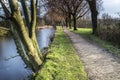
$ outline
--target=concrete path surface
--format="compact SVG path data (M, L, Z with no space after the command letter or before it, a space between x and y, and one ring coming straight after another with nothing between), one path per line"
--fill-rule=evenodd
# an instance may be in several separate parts
M67 30L64 30L64 31L68 36L71 40L72 43L80 58L80 60L82 60L86 71L88 76L88 80L120 80L120 59L117 58L110 53L101 48L94 44L89 42L80 36L71 32Z

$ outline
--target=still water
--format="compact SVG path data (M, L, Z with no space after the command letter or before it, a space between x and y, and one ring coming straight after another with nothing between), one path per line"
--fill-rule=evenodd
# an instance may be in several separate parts
M17 52L15 44L13 39L11 38L13 37L0 37L0 80L27 80L29 79L28 75L29 77L32 73L32 71L30 69L26 68L26 66ZM50 42L50 36L54 36L53 35L55 31L54 29L42 29L37 32L37 37L40 48L41 49L48 46Z
M43 49L44 47L48 47L50 42L51 42L50 39L50 38L54 36L55 30L52 28L44 28L46 29L42 29L37 32L37 38L40 49Z

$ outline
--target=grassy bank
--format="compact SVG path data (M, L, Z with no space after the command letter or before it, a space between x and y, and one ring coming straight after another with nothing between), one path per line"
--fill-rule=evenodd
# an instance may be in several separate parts
M51 46L50 47L49 52L46 58L46 62L44 64L42 68L39 72L38 74L35 78L35 80L86 80L86 73L85 73L83 65L81 61L80 61L78 56L77 56L75 51L70 42L69 38L67 38L67 37L63 32L59 30L59 31L56 32L55 38Z
M120 50L116 45L115 47L114 43L111 43L107 41L100 39L100 38L93 35L92 34L92 29L90 28L78 28L78 30L76 31L72 31L75 33L79 34L84 37L90 40L91 40L96 43L110 52L118 56L119 58L120 56Z

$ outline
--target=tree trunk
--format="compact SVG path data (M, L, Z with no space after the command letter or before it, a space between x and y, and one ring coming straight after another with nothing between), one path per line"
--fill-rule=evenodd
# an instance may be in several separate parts
M68 26L68 18L65 18L65 22L67 28Z
M69 19L69 28L71 29L72 28L71 23L71 15L70 12L68 17Z
M27 55L29 59L33 69L31 69L35 72L37 72L38 71L40 66L42 63L42 57L41 59L42 55L41 57L39 50L38 52L38 48L36 48L36 43L37 45L36 39L35 28L35 24L37 23L33 23L31 27L32 27L32 30L28 30L32 33L32 35L30 38L28 32L27 33L26 25L25 25L20 12L18 5L17 0L9 0L10 6L12 13L12 21L15 25L16 31L17 29L18 35L19 35L22 42L26 48L25 50L26 54Z
M76 16L77 15L73 14L73 30L77 30L76 23Z
M11 32L13 36L14 41L16 45L18 52L24 62L27 66L28 67L31 69L33 69L33 68L29 59L28 56L27 56L25 51L26 51L24 46L22 45L21 40L17 32L14 27L11 23L10 21L7 21L9 24L11 28Z
M30 23L31 19L30 14L28 7L25 2L25 0L21 0L22 7L24 12L26 25L28 26L29 29L30 27Z
M36 48L39 53L39 56L42 60L43 58L42 57L42 53L40 51L38 43L36 36L36 7L37 3L36 6L34 0L31 0L31 26L32 30L31 33L32 33L31 37L33 44L34 42L34 47Z
M91 13L92 21L93 30L93 34L97 34L97 17L96 13L92 12L94 13Z
M87 0L88 3L91 11L92 24L93 29L92 27L93 31L93 34L97 34L97 18L98 12L96 6L96 0Z

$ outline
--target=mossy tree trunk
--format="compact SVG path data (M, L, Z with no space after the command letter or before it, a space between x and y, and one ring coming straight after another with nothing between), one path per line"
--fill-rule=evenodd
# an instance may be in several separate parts
M22 4L23 9L27 10L25 12L24 10L25 17L25 21L24 21L19 8L18 1L16 0L9 0L9 3L11 11L10 12L1 0L0 3L1 3L3 8L6 15L6 19L10 19L8 20L11 25L10 27L11 29L12 34L19 53L22 58L26 64L28 66L35 72L37 72L39 70L41 63L42 65L43 59L43 58L38 45L36 37L36 30L35 32L36 24L36 7L35 0L31 0L31 17L28 11L28 7L27 6L23 0L21 1L23 5Z

